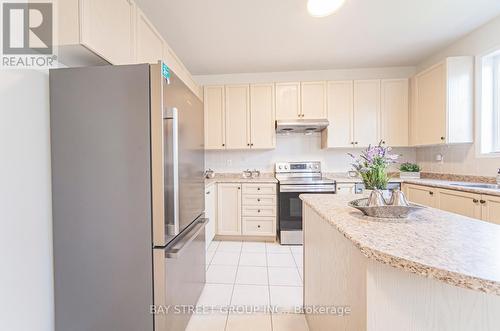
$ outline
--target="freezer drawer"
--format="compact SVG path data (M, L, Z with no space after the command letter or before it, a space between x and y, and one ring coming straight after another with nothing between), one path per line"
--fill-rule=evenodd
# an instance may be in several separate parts
M188 308L195 306L205 285L205 272L206 268L205 253L205 226L208 220L201 216L191 225L170 245L165 248L155 248L153 253L154 259L154 304L156 309L155 320L155 331L184 331L192 314Z

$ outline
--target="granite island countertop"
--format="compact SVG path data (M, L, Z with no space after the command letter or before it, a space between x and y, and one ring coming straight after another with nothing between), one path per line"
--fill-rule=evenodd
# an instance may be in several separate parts
M326 195L302 194L300 198L326 221L332 225L358 248L364 256L395 268L423 276L436 279L455 286L500 296L500 226L432 208L425 208L413 214L407 219L391 220L366 217L359 211L346 205L350 201L359 198L359 195Z

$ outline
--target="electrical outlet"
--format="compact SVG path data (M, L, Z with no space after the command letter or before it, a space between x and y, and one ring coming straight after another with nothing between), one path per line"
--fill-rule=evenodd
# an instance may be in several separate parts
M232 160L231 159L227 159L226 161L226 165L229 166L233 165L232 164Z

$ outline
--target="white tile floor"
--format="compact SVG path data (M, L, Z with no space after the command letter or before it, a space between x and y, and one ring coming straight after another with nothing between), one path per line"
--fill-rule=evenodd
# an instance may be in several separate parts
M187 330L192 331L242 331L246 330L279 331L308 331L304 315L295 313L302 305L303 300L302 263L302 246L282 246L276 243L244 242L213 242L209 247L207 253L207 283L197 305L208 308L208 312L198 314L192 317ZM239 312L244 308L252 307L252 312ZM238 312L227 312L232 308L238 308ZM221 307L231 307L228 309L218 309Z

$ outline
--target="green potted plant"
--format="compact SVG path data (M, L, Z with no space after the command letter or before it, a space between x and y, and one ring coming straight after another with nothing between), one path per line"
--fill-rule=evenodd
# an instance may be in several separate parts
M400 155L391 153L391 147L383 147L381 142L379 145L371 146L371 145L358 156L355 156L349 152L348 155L355 161L351 164L355 170L362 179L366 190L372 190L377 189L382 190L386 190L389 179L388 172L388 166L396 162Z
M408 179L413 178L413 179L418 178L420 178L420 167L417 163L406 162L401 164L399 168L400 172L400 178Z

